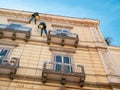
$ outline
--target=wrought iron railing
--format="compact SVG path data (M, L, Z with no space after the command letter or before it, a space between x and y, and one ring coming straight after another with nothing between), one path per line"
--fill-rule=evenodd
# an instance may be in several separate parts
M76 82L80 84L80 86L83 86L84 84L85 79L85 75L84 66L81 65L69 64L53 62L45 62L43 65L42 80L44 83L48 80L46 79L53 80L61 81L61 84L65 84L67 82L65 81L72 82ZM72 79L70 81L70 78L74 78Z

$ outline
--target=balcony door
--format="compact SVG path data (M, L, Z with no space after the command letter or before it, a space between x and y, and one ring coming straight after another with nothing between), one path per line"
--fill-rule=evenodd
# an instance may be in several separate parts
M55 62L54 66L54 70L61 72L70 73L72 72L71 57L69 56L59 55L55 55L54 58L54 64Z

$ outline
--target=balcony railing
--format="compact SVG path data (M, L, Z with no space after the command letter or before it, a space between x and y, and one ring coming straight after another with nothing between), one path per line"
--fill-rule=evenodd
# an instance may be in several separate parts
M85 77L84 67L82 65L68 64L64 64L53 62L45 62L43 66L42 77L42 82L45 83L47 82L45 81L51 80L56 81L60 81L62 85L66 84L66 82L77 83L82 87L84 85Z
M49 30L48 34L47 41L48 44L53 43L61 44L62 46L67 45L71 45L77 47L78 46L79 38L77 34L73 33L67 33L69 32L65 33L65 32L58 33L55 31Z
M28 41L30 39L31 33L31 28L25 27L21 26L23 25L17 24L8 24L10 25L4 24L0 24L0 39L4 38L5 37L9 37L13 39L11 40L16 40L17 38L21 39L25 39L23 40Z
M17 69L19 66L19 59L15 57L14 57L10 59L3 59L1 63L0 61L0 74L5 75L9 75L9 78L12 80L14 77L16 73Z

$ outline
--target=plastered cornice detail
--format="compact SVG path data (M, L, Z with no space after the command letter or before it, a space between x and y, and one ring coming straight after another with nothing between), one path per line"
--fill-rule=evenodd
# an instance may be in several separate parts
M89 26L94 27L98 27L99 23L99 21L98 20L94 20L83 18L74 18L62 16L59 16L55 15L57 16L53 15L45 14L40 14L40 21L50 22L57 23L62 23L72 25L86 26L87 28ZM5 10L7 9L3 10L5 9L0 9L0 16L8 17L8 19L13 18L18 18L22 20L24 18L29 19L31 16L32 12L19 11L15 10Z

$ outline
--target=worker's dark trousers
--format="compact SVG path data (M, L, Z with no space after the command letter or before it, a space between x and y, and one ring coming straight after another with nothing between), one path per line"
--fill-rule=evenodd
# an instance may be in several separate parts
M45 29L41 29L41 37L43 33L43 30L46 35L47 37L47 30Z
M29 24L34 18L34 22L36 25L36 20L37 22L36 18L32 16L30 20L29 19Z

